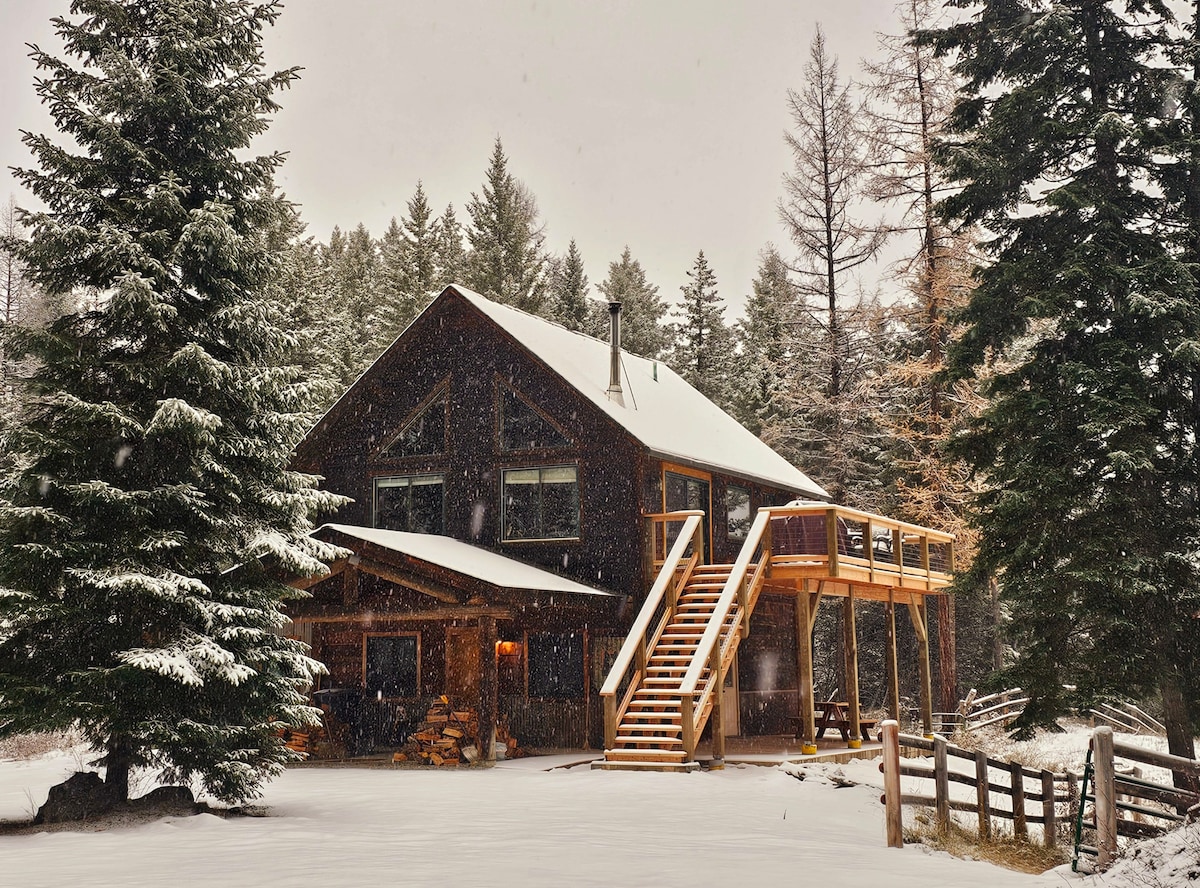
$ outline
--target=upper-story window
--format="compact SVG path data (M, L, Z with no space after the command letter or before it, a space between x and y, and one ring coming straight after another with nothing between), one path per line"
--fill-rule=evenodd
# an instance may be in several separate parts
M542 415L511 389L501 385L499 389L499 404L500 448L506 451L561 448L572 447L572 441L548 419Z
M395 458L446 453L447 445L449 393L449 384L444 384L426 401L404 425L396 436L381 449L379 456L386 458Z
M579 537L580 521L580 499L577 470L576 466L554 466L505 470L503 474L502 493L503 515L503 539L507 541L551 539L574 539Z
M432 534L442 534L444 522L444 476L440 474L414 475L382 477L374 479L373 527L383 529Z

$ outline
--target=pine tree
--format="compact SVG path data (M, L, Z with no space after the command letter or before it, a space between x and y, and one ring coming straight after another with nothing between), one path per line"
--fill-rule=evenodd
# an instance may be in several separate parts
M810 376L806 372L792 398L792 416L799 427L777 429L777 436L795 442L792 457L815 473L836 502L847 502L853 491L859 505L867 505L864 485L878 487L877 471L870 469L872 444L870 390L862 385L876 356L870 328L877 311L868 299L847 306L846 278L858 267L874 258L883 242L886 227L859 222L852 214L863 197L864 145L849 87L840 81L837 60L828 54L823 32L819 27L811 44L803 89L787 93L793 129L784 135L793 155L793 170L785 176L785 196L780 205L781 217L799 254L794 270L813 323L804 325L807 341L798 345L807 353L821 355Z
M465 281L467 260L464 246L462 229L451 203L436 223L436 260L439 282L444 285Z
M658 292L658 287L649 283L640 262L632 257L630 249L626 246L618 262L610 262L606 280L597 286L608 302L621 302L622 345L627 351L652 359L662 359L670 343L671 332L663 321L667 314L667 305ZM607 309L597 304L591 332L595 335L602 335L607 326Z
M385 278L377 244L364 224L360 223L346 236L336 226L322 257L325 268L325 285L329 298L329 313L343 316L347 325L346 334L338 338L343 350L338 360L343 384L348 386L376 359L390 341L384 326Z
M587 295L591 285L584 271L584 264L574 239L569 242L568 252L556 266L552 275L553 319L572 330L580 332L592 332L593 304Z
M473 193L467 207L472 223L467 233L470 246L466 267L467 285L486 296L536 314L545 312L548 258L544 246L544 232L539 224L536 200L526 186L511 175L501 141L497 137L484 184L479 194Z
M282 155L248 156L246 150L278 108L271 95L295 79L296 70L264 71L260 32L280 15L278 5L219 0L74 0L70 18L54 19L67 58L33 49L43 75L36 88L61 134L24 136L39 165L17 175L48 209L24 216L33 235L17 252L34 283L56 294L94 287L93 307L66 314L45 331L23 330L20 345L37 364L23 386L28 408L3 442L20 456L0 492L0 735L76 726L102 755L109 799L126 799L131 769L149 766L171 781L199 780L206 791L226 801L250 797L292 757L278 729L313 723L318 715L298 691L319 668L299 643L276 634L289 591L274 571L317 572L325 549L307 538L311 513L338 505L338 499L315 491L315 480L286 470L287 455L306 423L303 379L279 361L289 347L265 290L279 269L269 241L287 208L271 182Z
M732 385L733 337L724 320L724 305L717 291L717 280L701 249L692 268L687 274L690 282L680 287L683 302L672 311L677 320L674 325L674 342L669 360L672 367L695 388L723 409L729 410L732 405Z
M791 278L786 264L774 246L768 246L762 253L751 296L747 300L744 319L737 325L738 356L735 389L734 415L744 427L760 435L766 421L778 417L781 394L791 370L788 359L788 346L800 295Z
M1162 61L1173 41L1169 7L1139 2L1101 4L1076 0L1056 4L987 2L969 19L934 36L941 49L957 51L956 70L967 84L949 123L954 138L945 150L950 169L964 188L945 202L951 215L994 232L986 247L993 261L981 271L965 311L966 334L951 347L951 364L963 373L998 352L1012 362L987 383L989 402L959 450L987 479L978 514L982 540L974 571L997 573L1009 612L1017 662L1010 673L1032 697L1020 724L1048 724L1074 701L1064 687L1074 685L1083 704L1105 694L1162 692L1171 752L1191 756L1198 632L1194 615L1200 608L1194 425L1197 398L1191 381L1200 356L1195 277L1171 241L1173 202L1149 184L1161 180L1165 149L1154 143L1175 76ZM1146 26L1149 14L1161 17L1161 26Z
M407 203L408 214L401 226L394 217L379 244L381 272L380 318L381 326L380 340L384 346L402 332L429 302L438 284L438 241L437 220L433 219L422 184L418 182L414 195Z

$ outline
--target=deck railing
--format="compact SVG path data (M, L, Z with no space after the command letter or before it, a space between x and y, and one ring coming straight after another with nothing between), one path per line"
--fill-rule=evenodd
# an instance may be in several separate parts
M658 568L657 577L600 691L603 704L605 728L605 745L609 750L615 746L617 728L646 672L647 661L659 638L675 616L680 591L687 583L697 565L702 562L704 550L703 529L703 511L682 511L670 513L649 515L651 546L656 547L662 541L664 552L661 562L657 558L658 551L652 547L651 556ZM682 523L668 551L665 544L671 535L671 526Z

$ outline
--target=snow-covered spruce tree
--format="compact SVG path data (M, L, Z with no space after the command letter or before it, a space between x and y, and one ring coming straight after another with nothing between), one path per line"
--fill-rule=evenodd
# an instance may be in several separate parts
M1032 697L1020 725L1048 724L1071 705L1107 694L1163 693L1171 752L1192 756L1193 723L1186 704L1194 703L1200 585L1196 502L1195 379L1200 331L1195 272L1170 241L1172 204L1152 185L1169 150L1155 143L1178 73L1162 63L1172 32L1171 7L1158 2L953 2L970 10L965 21L934 35L941 48L957 51L956 69L966 84L951 118L947 162L964 189L945 203L951 215L995 233L984 246L994 261L982 269L965 311L966 333L951 349L951 365L965 373L998 352L1012 361L986 385L989 403L958 449L983 474L987 486L979 504L980 548L973 570L996 573L1011 616L1011 640L1019 658L1010 674Z
M407 215L401 224L393 218L379 245L381 270L380 303L381 343L385 348L428 304L432 294L439 285L437 263L438 239L437 220L433 218L422 183L418 182L414 195L407 203Z
M545 252L543 227L539 224L536 199L530 190L510 173L501 140L497 138L481 193L473 193L467 207L472 223L466 234L470 245L465 272L467 285L488 297L535 314L547 314L546 299L548 257Z
M591 285L584 270L584 262L574 239L569 242L568 252L560 260L556 260L551 278L552 318L569 329L580 332L598 332L593 330L592 300L587 296Z
M609 263L608 277L597 286L607 301L618 301L622 303L621 323L623 347L632 353L654 359L662 358L670 342L670 329L662 322L667 313L667 304L659 294L657 286L649 283L640 262L632 257L630 249L626 246L619 260ZM600 307L595 325L600 330L606 329L607 321L607 307Z
M790 372L787 347L793 317L801 304L801 299L784 260L773 245L768 245L761 253L759 267L746 305L744 318L738 322L735 329L738 346L738 356L734 382L734 415L743 426L760 435L766 420L778 413L780 393Z
M3 444L18 453L18 469L3 480L0 505L0 735L77 725L102 756L110 800L127 798L132 768L154 767L168 780L197 782L225 801L249 798L291 758L278 728L314 722L300 690L319 668L300 644L277 634L288 593L277 572L314 573L327 553L306 537L310 514L337 504L307 477L286 470L288 454L304 423L305 382L279 361L290 347L263 292L278 270L270 236L286 209L271 181L281 155L250 156L246 150L277 107L271 96L297 73L264 71L260 35L279 15L279 4L221 0L74 0L68 17L54 20L66 50L62 59L35 47L33 57L44 74L36 88L73 150L59 136L25 135L38 164L17 174L48 209L25 215L32 236L19 252L33 282L55 293L94 287L92 308L63 316L44 331L26 330L21 345L37 363L24 386L29 407Z
M674 341L669 360L672 367L695 388L723 409L728 411L732 406L733 334L724 319L724 304L718 293L716 277L701 249L691 270L686 273L690 282L680 287L683 297L680 304L672 310L677 320L673 325Z
M463 242L463 234L461 225L458 221L452 204L449 204L443 214L436 222L436 262L438 285L442 286L465 280L466 266L466 252Z

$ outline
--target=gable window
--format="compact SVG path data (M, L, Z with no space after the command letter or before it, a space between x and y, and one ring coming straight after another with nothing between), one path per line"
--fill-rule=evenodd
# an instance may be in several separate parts
M441 534L443 530L444 502L444 476L439 474L427 474L376 478L374 484L373 527L383 529L432 534Z
M574 465L504 470L503 476L502 502L503 506L503 540L569 539L579 538L580 502L577 469Z
M502 386L499 393L500 423L500 448L505 451L561 448L572 446L572 442L549 421L528 404L514 391Z
M449 387L445 384L402 428L399 434L381 450L380 457L391 458L445 453L448 422Z
M528 638L528 696L532 698L554 698L561 699L582 698L584 694L584 666L583 633L529 633Z
M364 685L369 696L380 695L384 697L415 697L419 695L419 634L373 634L369 633L364 636Z
M750 491L742 487L727 484L726 489L727 534L730 539L744 540L747 536L751 521Z

